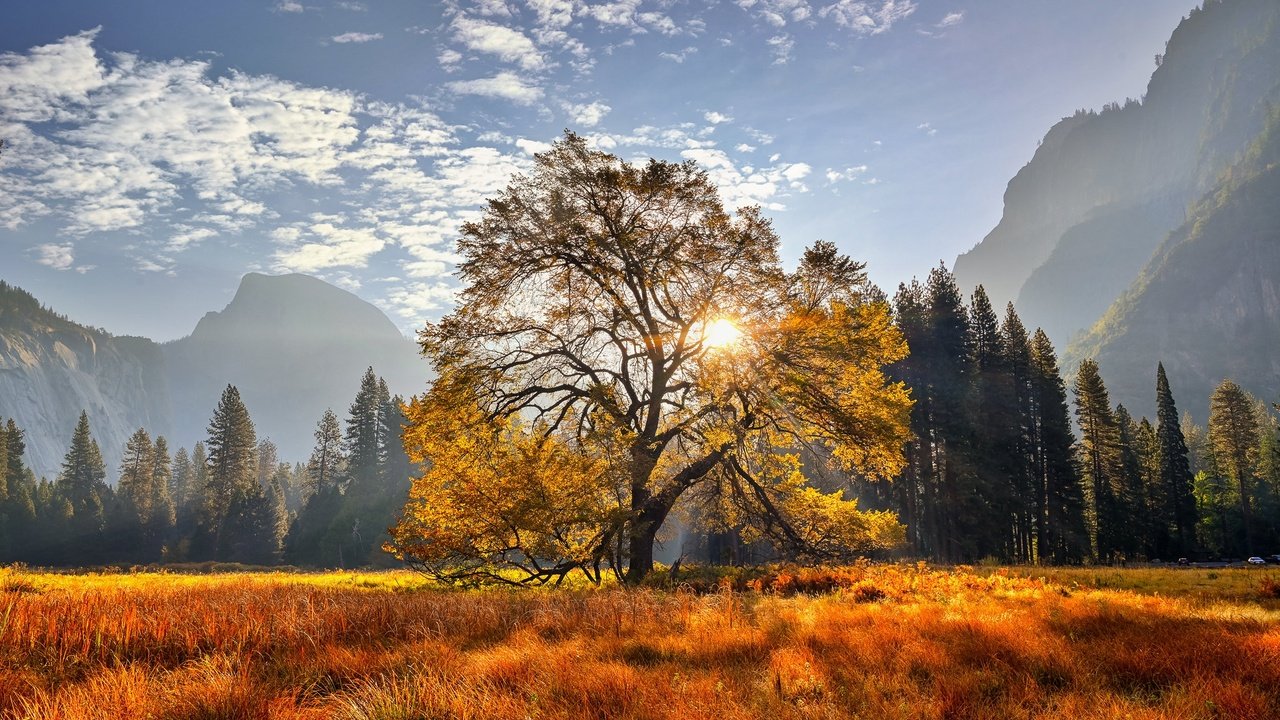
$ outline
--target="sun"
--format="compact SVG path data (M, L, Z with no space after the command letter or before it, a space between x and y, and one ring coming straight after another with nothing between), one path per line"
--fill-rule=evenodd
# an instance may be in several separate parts
M723 318L718 318L707 324L703 332L703 343L710 348L724 348L736 345L742 337L742 331L730 320Z

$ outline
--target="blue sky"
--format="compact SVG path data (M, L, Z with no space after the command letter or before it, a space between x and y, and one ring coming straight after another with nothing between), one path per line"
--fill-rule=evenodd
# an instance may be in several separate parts
M299 271L321 276L381 306L407 333L448 309L456 284L451 276L456 227L566 127L626 159L694 159L709 169L728 205L761 204L776 223L788 261L820 237L869 264L872 278L887 289L975 245L999 218L1004 187L1054 121L1075 111L1143 95L1154 59L1191 0L744 0L698 3L673 0L485 0L474 3L271 0L248 2L69 2L11 3L0 26L0 134L11 146L0 158L0 276L82 323L163 340L186 335L204 312L225 306L243 273Z

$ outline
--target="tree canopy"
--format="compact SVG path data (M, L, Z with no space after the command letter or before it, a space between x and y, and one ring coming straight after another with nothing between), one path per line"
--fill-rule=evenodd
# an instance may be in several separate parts
M476 579L477 568L517 567L518 581L546 583L578 568L595 577L607 565L637 583L652 569L656 535L678 504L714 497L731 505L745 525L792 556L815 558L897 542L902 528L887 514L861 512L838 491L821 493L799 469L802 451L848 473L887 479L901 469L911 403L905 385L888 381L881 370L908 352L881 297L868 283L862 266L822 241L807 249L795 272L784 271L778 256L779 239L757 208L727 214L709 177L692 162L628 164L568 132L553 148L536 156L534 169L491 200L481 218L462 227L460 275L466 287L454 312L421 332L421 344L439 376L429 392L410 403L405 438L411 459L431 465L416 482L391 546L402 557L452 579Z

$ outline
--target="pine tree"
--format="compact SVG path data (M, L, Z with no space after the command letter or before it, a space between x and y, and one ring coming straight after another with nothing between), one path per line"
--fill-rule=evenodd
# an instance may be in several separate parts
M1252 556L1254 547L1252 502L1259 445L1259 428L1254 398L1228 378L1218 386L1211 397L1208 435L1215 457L1223 474L1235 483L1241 517L1243 550Z
M279 463L278 448L274 442L268 438L264 438L258 443L257 454L257 464L258 474L257 479L260 486L266 491L270 488L271 482Z
M157 435L153 447L153 470L151 486L151 521L144 529L147 545L157 556L173 531L176 524L176 509L170 489L172 482L173 471L166 438Z
M1168 546L1158 551L1164 556L1172 557L1190 554L1196 547L1195 529L1197 520L1194 493L1194 479L1189 462L1189 453L1167 376L1162 364L1157 365L1157 446L1156 451L1159 470L1159 502L1152 516L1159 520L1168 536Z
M1037 439L1034 371L1030 338L1011 301L1007 306L1001 333L1008 384L1009 424L1005 430L1007 439L1005 466L1008 475L1014 513L1015 554L1011 559L1021 562L1038 562L1047 557L1041 530L1041 509L1044 505L1041 483L1037 483L1036 462Z
M1073 391L1075 395L1076 413L1081 435L1080 444L1081 465L1085 482L1086 498L1086 515L1089 525L1093 558L1110 562L1122 548L1117 536L1122 530L1123 517L1119 509L1123 473L1119 427L1110 404L1109 396L1099 372L1097 363L1091 360L1083 360L1080 366Z
M995 555L1005 560L1029 561L1031 555L1030 528L1026 526L1023 510L1026 506L1017 495L1014 481L1020 464L1016 455L1018 436L1018 420L1007 350L998 320L983 287L979 285L974 291L969 309L972 380L971 410L973 491L986 506L978 511L987 516L973 528L979 557Z
M92 437L87 412L82 412L72 436L71 443L62 465L62 474L58 486L58 494L67 502L68 550L75 551L83 550L84 543L98 543L98 537L104 529L104 505L110 491L105 483L106 471L99 447ZM92 551L83 554L86 558L94 556Z
M187 509L190 494L195 482L195 471L189 454L186 448L182 446L174 455L170 477L169 491L175 508L175 515L180 518Z
M342 436L337 417L331 410L326 410L318 423L314 435L316 443L306 469L308 481L307 496L333 488L338 488L340 479L346 474L346 459L343 448Z
M1146 500L1146 484L1144 476L1145 459L1140 452L1139 444L1141 435L1140 426L1122 404L1117 404L1114 413L1119 433L1119 445L1122 472L1115 499L1115 537L1118 549L1128 558L1136 558L1144 554L1151 532Z
M152 483L154 475L154 450L150 436L143 428L139 428L129 439L125 446L118 485L117 494L122 504L122 510L128 516L120 519L134 529L138 529L150 523L152 512Z
M359 390L349 410L345 438L345 449L348 459L349 492L366 493L376 489L382 463L380 441L382 430L380 416L384 400L381 396L378 379L370 366L362 378Z
M208 479L205 486L200 524L213 559L235 559L246 554L252 554L253 548L245 544L246 538L257 524L252 516L257 509L255 501L263 497L262 489L257 480L257 445L253 423L237 389L229 384L224 391L208 429Z
M1040 501L1037 543L1039 557L1044 561L1059 564L1080 562L1088 555L1090 543L1086 525L1084 496L1070 424L1066 388L1059 371L1055 351L1047 335L1038 328L1031 341L1034 475Z

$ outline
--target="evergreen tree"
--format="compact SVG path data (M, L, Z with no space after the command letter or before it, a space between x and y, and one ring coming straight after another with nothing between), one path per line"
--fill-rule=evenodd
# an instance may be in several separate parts
M175 509L175 515L180 518L187 509L189 502L189 496L195 484L195 470L189 454L185 447L180 447L174 456L170 476L169 490Z
M362 378L359 390L349 410L345 436L345 446L349 484L349 492L363 493L372 491L377 485L381 469L382 451L381 442L382 430L381 413L385 400L381 394L378 379L370 366Z
M1089 523L1092 554L1096 560L1112 561L1122 549L1118 536L1123 530L1124 518L1120 508L1123 478L1120 431L1096 362L1084 359L1080 366L1073 391L1075 396L1076 414L1081 433L1080 446L1081 463L1086 491L1086 517Z
M1119 403L1114 413L1119 433L1119 445L1122 472L1115 499L1115 538L1118 550L1128 559L1137 558L1145 554L1151 532L1147 508L1146 495L1147 485L1144 473L1146 461L1140 450L1141 428L1124 406Z
M279 463L278 448L274 442L268 438L263 438L258 445L257 453L258 483L266 492L269 488Z
M104 528L104 505L110 491L105 482L106 471L99 447L92 437L87 413L82 411L73 434L70 446L62 464L62 473L58 486L58 494L66 502L65 517L68 532L65 549L74 552L93 546L94 551ZM96 556L95 552L86 550L81 557L88 559Z
M208 478L204 488L200 521L201 533L206 544L203 549L215 559L234 559L253 553L252 542L246 538L260 523L254 517L263 494L257 479L257 445L253 423L236 387L229 385L224 391L208 429Z
M150 436L144 428L139 428L126 442L115 497L115 502L109 514L111 530L107 544L112 557L117 560L137 561L144 554L144 528L150 525L152 517L152 483L154 475L154 450Z
M1032 529L1024 510L1031 506L1019 497L1016 477L1021 465L1017 455L1019 421L1007 351L997 317L983 288L980 284L974 291L969 309L972 374L971 411L969 415L972 434L972 467L975 474L973 491L986 506L977 510L986 515L973 528L979 556L997 556L1002 559L1028 562L1032 555L1031 537Z
M1030 338L1011 301L1007 305L1001 332L1008 386L1009 425L1006 429L1005 463L1014 513L1015 551L1010 559L1020 562L1042 562L1047 557L1042 535L1043 484L1037 481L1037 438L1035 392L1035 376Z
M1159 521L1164 529L1161 540L1167 535L1167 545L1156 550L1163 557L1186 556L1196 548L1195 528L1197 519L1194 495L1194 477L1190 468L1188 447L1181 427L1174 399L1163 365L1157 364L1157 400L1156 453L1159 471L1157 503L1152 516Z
M307 496L332 488L338 489L340 480L346 473L346 459L343 448L341 431L337 417L331 410L326 410L318 423L314 435L316 443L306 469L308 482L306 492Z
M1223 475L1233 481L1238 498L1242 529L1243 551L1252 556L1254 547L1252 502L1259 445L1259 427L1254 398L1228 378L1218 386L1211 397L1208 436L1215 458Z
M1037 544L1039 557L1044 561L1060 564L1081 562L1089 553L1089 537L1086 525L1084 495L1070 424L1066 388L1059 371L1055 351L1047 335L1038 328L1031 342L1033 429L1033 463L1035 482L1040 499Z
M159 554L172 533L176 524L176 507L170 490L173 472L166 438L157 435L153 447L153 470L151 486L151 520L144 528L145 543L156 558Z
M144 428L139 428L126 442L117 489L117 493L127 517L120 519L139 529L151 521L152 507L152 483L155 471L154 462L154 450L150 436Z

